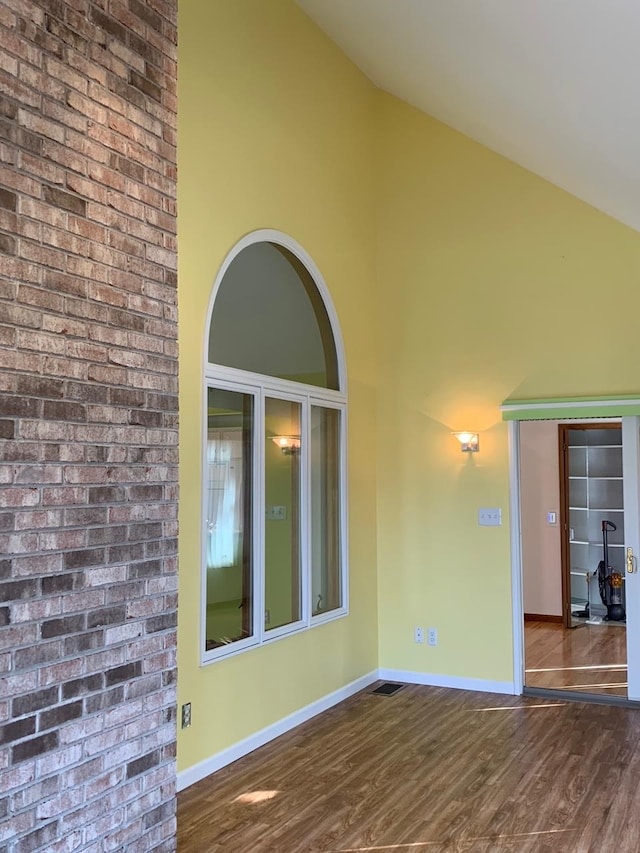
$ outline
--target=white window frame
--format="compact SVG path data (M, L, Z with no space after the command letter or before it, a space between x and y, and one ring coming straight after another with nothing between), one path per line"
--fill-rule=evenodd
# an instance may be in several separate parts
M309 615L309 576L306 570L306 521L309 510L308 492L309 486L307 460L309 454L308 441L302 440L300 452L300 531L300 584L301 608L300 619L274 628L267 628L262 620L263 641L272 640L308 627ZM262 606L260 612L264 615L267 604L266 599L266 499L266 486L264 481L265 465L260 465L260 473L262 481L258 497L264 502L258 510L262 526L262 547L258 562L258 572L261 585L261 596ZM274 393L269 386L265 385L262 389L262 398L261 415L264 416L267 398L298 403L301 408L301 436L303 439L309 434L309 415L308 398L303 395L290 393ZM265 426L263 420L260 433L263 443L265 443ZM261 461L265 458L263 453Z
M204 329L203 387L202 478L200 662L205 665L346 616L349 612L347 453L347 406L346 373L343 340L335 308L321 273L309 255L293 239L279 231L261 229L243 237L226 257L214 282ZM284 247L302 262L311 276L322 298L332 331L336 352L339 391L286 380L208 362L209 331L216 298L225 273L236 256L250 244L270 242ZM207 465L208 413L207 393L210 387L252 395L254 400L251 496L252 504L252 587L253 603L252 622L253 636L206 651L207 563L206 527L208 474ZM301 403L301 431L303 438L301 445L300 498L301 620L269 630L264 624L265 602L265 485L264 479L265 435L264 412L266 397ZM310 418L312 406L339 410L340 526L340 565L341 607L312 616L311 587L311 523L310 500L311 464L310 451Z

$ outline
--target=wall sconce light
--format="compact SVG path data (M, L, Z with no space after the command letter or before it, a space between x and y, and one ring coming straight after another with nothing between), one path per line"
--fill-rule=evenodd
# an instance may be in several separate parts
M453 433L460 443L462 452L477 452L479 449L479 434L468 431L461 431Z
M301 444L300 438L296 436L277 435L272 437L272 441L279 447L284 455L290 455L299 452Z

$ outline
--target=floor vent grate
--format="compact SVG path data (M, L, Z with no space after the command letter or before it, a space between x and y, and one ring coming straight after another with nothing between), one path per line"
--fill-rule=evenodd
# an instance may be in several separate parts
M394 694L403 688L405 686L403 684L399 684L391 683L387 682L382 684L372 691L371 692L372 694L383 695L389 696Z

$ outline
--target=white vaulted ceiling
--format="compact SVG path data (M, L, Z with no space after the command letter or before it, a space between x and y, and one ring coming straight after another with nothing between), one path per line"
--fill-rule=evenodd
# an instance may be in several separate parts
M640 0L297 0L299 5L378 87L396 96L640 231Z

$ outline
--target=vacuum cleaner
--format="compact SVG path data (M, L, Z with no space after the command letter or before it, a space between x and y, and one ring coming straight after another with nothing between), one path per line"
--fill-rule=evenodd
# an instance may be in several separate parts
M608 560L608 530L616 531L616 525L608 520L602 520L603 554L603 559L598 563L597 572L599 591L602 602L608 612L603 621L614 621L618 622L625 621L626 615L623 603L623 578L621 574L610 566Z

